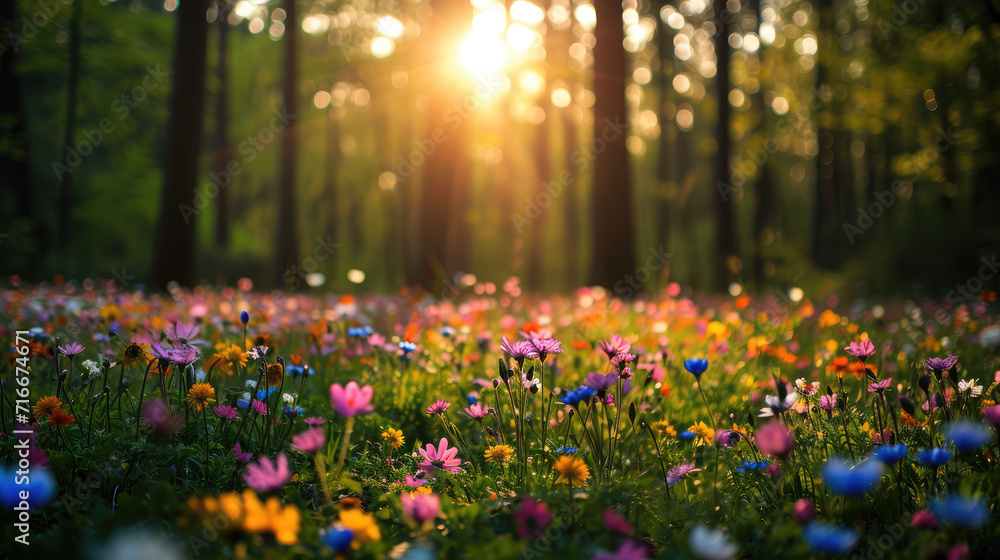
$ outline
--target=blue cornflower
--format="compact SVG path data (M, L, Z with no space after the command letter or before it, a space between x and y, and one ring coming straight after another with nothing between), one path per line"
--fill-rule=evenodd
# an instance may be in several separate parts
M970 453L988 443L991 439L991 434L983 428L981 424L967 420L960 420L952 424L946 433L948 438L954 445L956 449L960 453Z
M245 311L242 311L240 315L241 321L243 325L247 325L249 321L249 316L248 312L244 310Z
M302 407L295 407L294 412L290 406L286 406L282 408L282 412L291 417L294 418L306 412L306 409Z
M286 366L285 371L287 375L295 376L302 375L308 372L308 375L312 376L316 374L314 369L292 364Z
M708 365L708 360L704 358L692 358L685 361L684 364L685 369L695 376L696 380L700 381L700 378L707 369Z
M872 454L878 460L888 465L894 464L906 456L908 449L905 443L900 443L893 446L887 445L883 445L875 449Z
M275 393L279 389L276 387L269 387L266 391L262 389L257 391L257 400L264 401Z
M990 516L989 510L985 500L981 497L977 499L957 495L953 495L944 500L939 500L931 503L931 510L938 518L957 527L970 530L975 529L986 524Z
M247 410L250 405L249 401L245 399L238 399L236 402L237 406L242 409Z
M47 468L32 468L29 474L24 476L23 480L17 475L15 467L0 466L0 502L8 511L21 503L21 492L26 492L28 505L33 509L40 509L47 505L56 495L58 491L58 485L55 478ZM25 484L17 484L18 481L25 482Z
M744 461L742 467L737 468L736 471L740 473L744 473L748 470L764 470L770 465L770 461Z
M374 331L371 327L367 326L360 327L348 327L347 332L349 336L361 338L365 338L371 335Z
M867 460L853 466L843 463L839 457L830 457L821 469L824 482L828 489L836 493L848 496L861 496L874 487L880 482L883 471L882 462Z
M802 532L803 538L814 552L835 555L843 554L850 550L856 543L859 535L854 531L818 521L812 521Z
M477 394L475 393L469 393L467 396L467 401L469 405L475 404L479 401Z
M353 540L354 536L354 532L350 529L346 528L338 528L334 527L324 532L320 537L324 544L339 552L347 549Z
M553 451L556 453L565 453L570 454L574 453L579 450L577 449L579 448L573 447L561 446Z
M404 356L416 350L416 344L412 342L405 341L401 341L399 344L400 349L404 352Z
M933 449L918 451L917 455L917 459L923 464L930 467L937 467L946 463L952 458L952 454L949 450L941 448L933 448Z
M690 440L692 439L697 435L692 432L688 430L683 430L679 435L680 438L686 440Z
M440 329L440 334L445 337L448 338L452 337L455 333L455 329L449 326L445 326Z
M576 407L583 401L589 403L590 399L598 392L590 386L582 386L576 389L568 391L567 393L560 397L560 401L568 405Z

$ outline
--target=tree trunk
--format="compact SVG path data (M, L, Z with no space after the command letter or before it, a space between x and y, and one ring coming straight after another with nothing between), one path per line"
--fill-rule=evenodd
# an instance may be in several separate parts
M63 150L67 148L75 150L74 144L76 135L77 121L78 90L81 58L80 51L80 23L82 18L83 0L74 0L69 27L69 54L66 105ZM62 173L61 178L60 192L57 207L58 216L57 221L57 248L61 253L65 252L72 229L72 218L71 213L73 198L73 183L74 171ZM65 158L65 152L61 152L58 157Z
M636 271L634 225L629 160L626 144L628 133L628 117L625 100L625 84L630 64L623 46L622 6L620 0L608 0L595 3L597 19L595 32L596 44L594 51L594 89L596 100L594 107L594 144L606 143L605 150L595 149L592 206L593 249L591 262L590 283L611 289L633 276Z
M659 105L657 110L660 133L658 148L657 177L658 183L655 218L656 241L662 244L666 251L671 252L671 194L670 184L673 178L675 186L679 180L672 177L671 155L672 147L670 140L676 128L666 126L671 119L667 111L667 103L671 97L673 72L672 63L673 48L670 29L661 18L657 16L658 26L658 58L660 66L658 72ZM658 291L665 284L669 276L669 267L664 265L659 272L657 286Z
M711 195L716 221L716 230L714 258L714 289L724 291L732 279L732 271L729 266L729 261L736 256L735 231L731 196L724 197L719 190L721 185L731 185L730 164L731 141L730 137L729 72L731 54L728 41L729 27L725 22L727 18L727 0L715 0L715 13L719 23L714 38L717 61L716 90L717 117L715 128L715 135L718 147L715 157L714 166L716 188Z
M297 36L299 28L295 4L296 0L284 0L283 5L286 13L284 61L283 100L289 121L281 132L280 172L278 179L278 228L274 259L275 286L288 288L295 269L299 264L299 252L296 213L297 140L296 133L296 122L298 109L297 88Z
M563 123L565 166L570 178L564 186L564 209L565 215L566 281L567 289L571 291L579 287L579 280L580 223L578 185L578 165L574 154L578 154L579 145L577 127L570 117L567 110L561 111Z
M419 284L436 296L453 297L453 277L463 259L464 244L458 239L464 231L465 210L467 202L467 172L465 142L468 119L462 119L456 124L453 113L448 110L460 102L464 86L446 75L435 72L428 84L429 97L427 133L422 140L433 142L434 148L424 161L419 231L420 235ZM467 26L471 16L471 7L466 0L432 0L433 13L428 28L428 36L439 41L428 47L429 68L441 68L441 62L450 58L453 45L444 39L457 36Z
M225 169L232 158L232 150L228 138L228 47L227 42L230 7L225 3L220 3L217 22L218 32L216 73L218 86L215 98L215 151L213 159L213 175L209 180L226 182L219 185L216 203L215 242L217 247L224 250L228 248L230 236L230 226L228 198L228 188L232 186L233 179Z
M546 120L535 128L533 154L536 183L536 188L534 192L536 203L548 196L552 196L547 191L546 187L552 179L551 155L549 149L549 119L553 112L546 92L543 92L538 104L545 111ZM544 272L544 232L546 225L549 208L542 208L539 216L530 226L530 240L527 266L526 287L530 290L537 292L542 288Z
M206 12L207 4L206 0L189 0L181 3L177 14L178 22L175 34L174 59L167 135L165 168L158 221L155 237L151 281L154 286L164 290L171 279L187 287L194 283L194 268L197 213L192 205L198 181L198 165L201 148L205 85L207 29Z

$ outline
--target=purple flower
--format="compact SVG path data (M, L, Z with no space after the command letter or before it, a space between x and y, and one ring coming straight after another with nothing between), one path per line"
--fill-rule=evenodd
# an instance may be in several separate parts
M304 422L309 425L322 425L325 421L324 419L315 417L305 418Z
M535 500L535 499L528 495L521 503L520 507L512 514L517 524L517 534L518 538L532 538L542 533L548 527L554 516L549 512L546 504Z
M168 405L161 399L157 398L148 401L143 405L141 413L142 417L142 421L150 426L154 435L160 436L172 434L185 425L184 419L182 415L178 414L171 414Z
M213 406L212 408L214 413L219 417L226 420L231 420L237 418L238 412L235 407L227 406Z
M425 411L428 415L434 414L443 415L447 409L451 406L451 404L442 399L440 399L428 407Z
M59 347L59 352L71 359L83 351L86 348L77 342L72 342L63 347Z
M279 452L274 463L265 456L261 456L256 464L250 463L244 477L250 487L259 492L265 492L282 488L291 478L287 457Z
M537 354L538 359L543 362L544 362L549 354L560 354L564 351L561 348L561 341L553 338L533 338L529 341Z
M532 343L528 341L518 341L512 342L508 340L506 336L502 336L501 349L508 354L512 358L516 359L519 365L523 365L523 361L527 358L532 359L539 357L537 351Z
M588 375L584 382L585 385L593 388L603 395L619 380L620 376L618 372L613 372L606 374L597 373L595 372Z
M853 355L863 362L869 357L875 354L876 350L871 340L866 338L859 343L852 342L849 346L844 348L847 353Z
M620 354L628 353L630 349L630 343L623 338L619 334L614 334L609 341L600 340L598 344L608 357L609 360Z
M880 393L890 386L892 379L891 377L881 381L873 382L868 384L868 393L878 392Z
M698 472L702 469L694 469L695 463L687 463L671 468L667 475L667 482L669 486L672 486L678 482L687 474L693 472Z
M943 358L928 358L924 360L925 364L927 368L938 374L950 369L958 362L958 358L949 353L947 357Z
M743 434L735 430L721 430L716 433L715 441L717 446L729 448L735 447L738 443Z
M636 358L636 354L622 353L618 354L611 359L611 365L620 372L627 368Z
M192 323L186 323L178 321L177 323L167 326L165 330L166 337L171 340L186 343L194 340L200 332L200 326Z
M239 462L245 463L251 460L252 454L248 452L243 453L241 446L239 442L237 442L234 448L235 460Z
M643 560L649 558L649 547L642 541L635 539L627 539L620 544L618 549L614 552L600 552L591 557L591 560Z
M169 347L165 347L157 342L151 345L151 351L154 356L164 362L169 362L174 363L182 367L186 367L195 361L200 357L200 353L197 348L186 345L181 345Z

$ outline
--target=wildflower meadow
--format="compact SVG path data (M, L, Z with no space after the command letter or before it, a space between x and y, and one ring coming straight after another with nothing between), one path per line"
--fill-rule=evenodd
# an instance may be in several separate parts
M1000 547L998 453L1000 362L996 350L1000 331L994 303L982 301L956 307L930 301L846 307L835 301L789 303L747 296L697 299L675 284L656 299L618 300L601 288L580 289L569 297L523 297L511 283L492 293L442 301L405 292L392 296L277 296L231 289L178 291L163 295L38 287L3 290L2 485L4 548L29 541L31 558L164 558L594 558L986 558Z

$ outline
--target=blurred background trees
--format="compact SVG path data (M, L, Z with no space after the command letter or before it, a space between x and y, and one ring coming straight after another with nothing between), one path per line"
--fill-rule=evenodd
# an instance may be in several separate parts
M226 0L3 0L2 90L0 94L0 272L35 279L99 277L166 285L254 278L261 287L377 291L417 284L446 297L479 279L501 282L516 274L531 291L556 292L594 281L624 296L677 281L709 290L767 289L795 285L813 289L941 294L978 271L978 261L1000 249L997 182L1000 93L997 6L987 1L870 3L866 0L701 0L598 2L578 0ZM619 135L608 133L607 120L623 116Z

